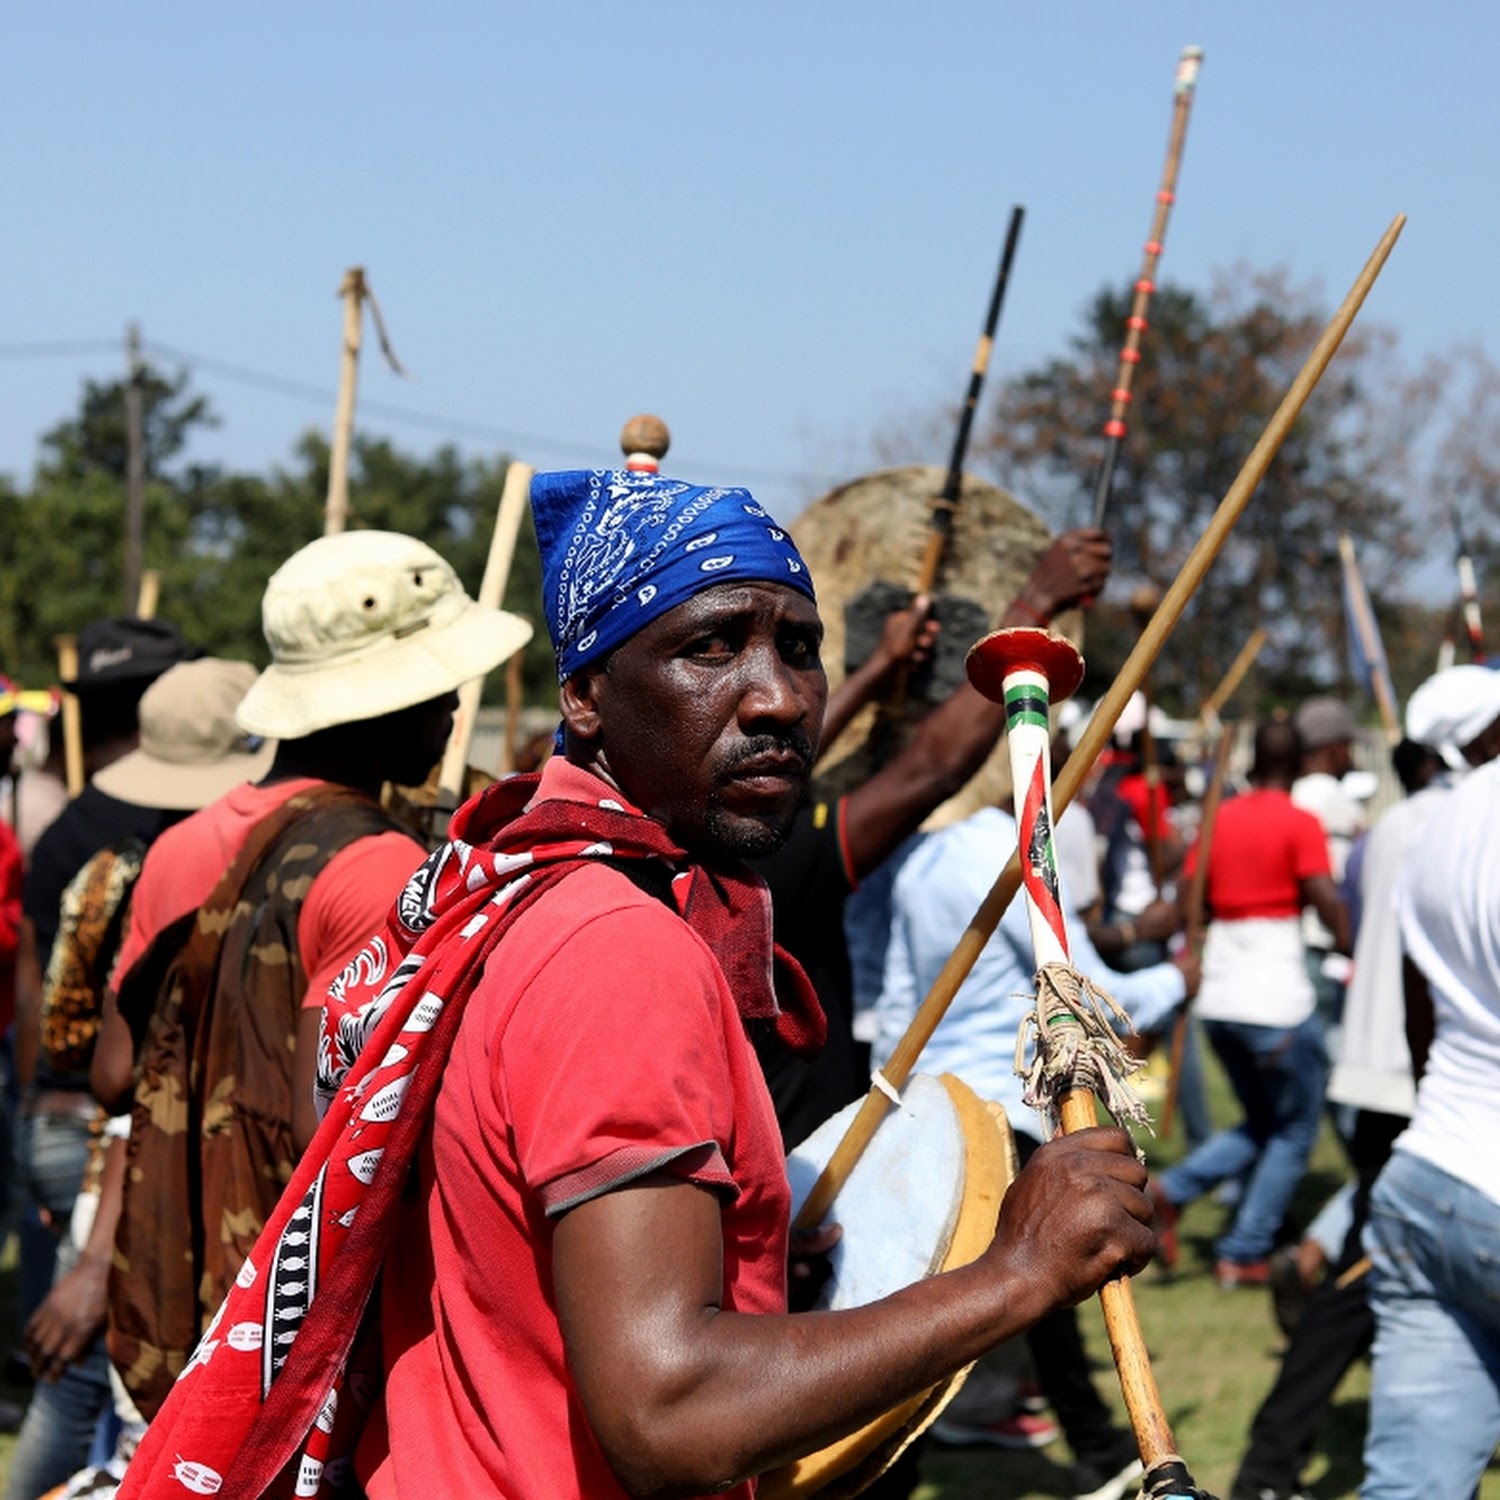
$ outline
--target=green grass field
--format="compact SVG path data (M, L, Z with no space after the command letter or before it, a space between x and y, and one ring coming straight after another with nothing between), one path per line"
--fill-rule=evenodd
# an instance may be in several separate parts
M1170 1282L1150 1271L1135 1281L1136 1299L1158 1382L1178 1444L1200 1485L1225 1496L1238 1466L1251 1419L1274 1378L1281 1341L1265 1292L1221 1290L1212 1279L1213 1241L1226 1212L1206 1200L1187 1209L1180 1224L1181 1266ZM1066 1494L1067 1446L1060 1440L1045 1450L1026 1454L929 1448L916 1500L1051 1500ZM1307 1482L1316 1500L1344 1500L1357 1494L1368 1387L1368 1366L1358 1365L1346 1377L1329 1414ZM1343 1156L1326 1128L1296 1204L1297 1222L1305 1222L1343 1176ZM1124 1416L1096 1301L1081 1310L1092 1356L1099 1365L1098 1386ZM1173 1142L1146 1142L1153 1166L1165 1165L1180 1152L1180 1135ZM0 1307L13 1306L14 1252L0 1266ZM1231 1119L1233 1109L1222 1080L1215 1075L1211 1097L1216 1120ZM1482 1482L1479 1500L1500 1500L1500 1469L1493 1466ZM0 1482L6 1477L14 1437L0 1434ZM0 1349L14 1346L8 1326L0 1323ZM2 1393L24 1401L24 1393L5 1387Z

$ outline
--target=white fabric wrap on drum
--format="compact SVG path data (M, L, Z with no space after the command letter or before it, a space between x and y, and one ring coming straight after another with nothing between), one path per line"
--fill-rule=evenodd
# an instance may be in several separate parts
M935 1273L942 1265L964 1197L966 1146L959 1118L946 1088L934 1077L915 1073L902 1089L901 1104L884 1117L871 1143L831 1207L828 1218L842 1225L842 1237L831 1253L832 1274L822 1290L818 1307L836 1309L865 1305ZM827 1121L790 1154L786 1165L796 1214L862 1102L858 1100Z

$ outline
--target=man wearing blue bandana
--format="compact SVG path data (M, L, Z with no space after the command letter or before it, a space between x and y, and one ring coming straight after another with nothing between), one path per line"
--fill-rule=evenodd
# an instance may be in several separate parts
M1008 1191L995 1244L978 1261L851 1312L787 1313L788 1190L777 1124L744 1024L757 1016L797 1048L817 1046L821 1018L801 970L772 948L768 891L740 862L778 846L806 790L827 697L813 584L789 537L744 489L707 489L647 474L582 472L536 476L532 491L548 622L559 660L563 750L537 775L500 782L458 812L451 837L400 900L351 1011L332 998L324 1036L374 1038L325 1078L330 1112L292 1186L346 1158L374 1179L343 1253L381 1264L385 1391L352 1450L355 1477L371 1500L444 1494L559 1500L654 1494L754 1496L756 1476L845 1434L1154 1253L1143 1174L1119 1130L1088 1131L1044 1147ZM300 1368L294 1395L273 1384L247 1436L222 1455L169 1445L162 1453L233 1474L240 1495L269 1493L276 1473L301 1472L343 1478L348 1427L363 1391L353 1376L341 1264L317 1251L318 1287L286 1359ZM182 1377L182 1410L206 1401L242 1368L219 1357ZM383 1112L363 1090L385 1067L410 1070L382 1092ZM252 1266L275 1265L274 1246L256 1244ZM378 1152L363 1132L396 1120Z

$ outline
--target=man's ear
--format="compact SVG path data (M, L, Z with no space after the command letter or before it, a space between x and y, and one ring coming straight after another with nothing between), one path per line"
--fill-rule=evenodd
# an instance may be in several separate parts
M585 741L596 739L600 731L600 702L607 674L598 666L581 668L563 681L560 691L560 707L563 720L570 734Z

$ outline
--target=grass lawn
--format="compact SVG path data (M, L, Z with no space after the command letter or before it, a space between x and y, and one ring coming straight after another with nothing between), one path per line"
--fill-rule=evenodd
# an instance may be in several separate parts
M1149 1271L1135 1282L1136 1299L1157 1379L1179 1447L1200 1485L1224 1497L1236 1472L1252 1417L1274 1378L1281 1343L1265 1292L1220 1290L1214 1282L1212 1243L1226 1212L1206 1200L1187 1209L1180 1223L1181 1266L1170 1282ZM916 1500L1051 1500L1066 1494L1067 1447L1061 1440L1040 1452L1025 1454L929 1448ZM1348 1374L1330 1411L1307 1483L1316 1500L1340 1500L1357 1495L1368 1388L1368 1367L1361 1363ZM1305 1223L1344 1174L1342 1154L1326 1128L1294 1209L1297 1223ZM1124 1416L1097 1301L1080 1310L1092 1356L1102 1367L1097 1377L1100 1390ZM14 1303L15 1267L13 1247L0 1265L0 1350L15 1347L8 1319ZM1210 1099L1216 1120L1232 1119L1232 1102L1221 1077L1214 1070ZM1174 1141L1145 1143L1154 1167L1165 1166L1181 1152L1180 1131ZM1500 1500L1500 1467L1492 1466L1481 1484L1480 1500ZM7 1476L14 1437L0 1434L0 1484ZM0 1386L0 1393L24 1402L25 1393Z

